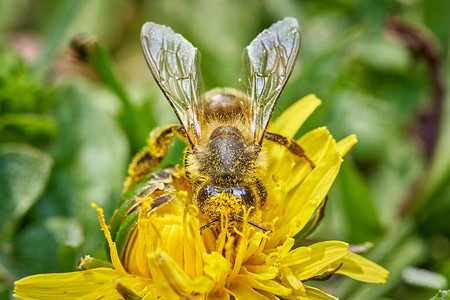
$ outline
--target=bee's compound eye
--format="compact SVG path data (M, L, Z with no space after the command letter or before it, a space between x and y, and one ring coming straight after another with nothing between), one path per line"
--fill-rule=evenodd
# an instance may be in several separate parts
M197 200L199 205L202 206L207 203L208 199L218 194L217 186L209 185L204 185L200 190L197 195Z
M204 185L200 190L197 195L197 199L199 206L203 206L203 205L207 204L209 199L215 196L219 193L225 193L233 195L234 198L238 199L238 198L242 200L242 204L246 205L248 207L255 206L256 202L255 200L255 196L252 190L248 187L243 186L233 187L223 187L212 185Z
M240 187L234 187L230 189L232 189L232 193L235 198L241 198L244 205L248 207L253 206L255 206L256 203L254 194L252 190L248 187L242 186L238 186Z

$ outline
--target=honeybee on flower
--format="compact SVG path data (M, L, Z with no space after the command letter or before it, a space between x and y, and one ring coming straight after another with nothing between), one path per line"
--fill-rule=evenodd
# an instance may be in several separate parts
M244 51L247 88L246 95L230 89L221 89L199 96L198 52L190 43L166 26L148 23L143 26L141 39L145 56L152 73L180 120L180 125L172 125L152 132L147 147L134 157L124 189L125 197L107 226L102 210L95 205L110 249L111 263L86 256L79 264L83 271L60 274L45 274L28 277L16 282L15 296L21 299L187 299L336 299L309 284L312 280L328 278L334 274L342 274L364 282L384 283L388 273L385 269L355 253L351 253L347 242L327 241L299 247L299 241L313 231L322 217L328 191L337 175L344 155L357 143L354 134L336 143L325 127L314 129L296 141L293 137L302 124L321 102L312 94L296 102L270 125L270 117L280 94L293 68L300 47L300 33L296 19L286 18L261 33ZM152 171L167 153L172 137L177 133L188 143L184 166ZM265 138L276 143L262 144Z
M266 181L267 157L263 141L268 140L286 147L293 155L304 158L314 169L314 165L300 145L288 137L266 131L274 108L283 89L294 67L300 47L300 31L297 21L293 18L285 18L259 34L245 49L243 54L246 94L233 89L216 89L200 96L201 79L199 67L200 55L197 49L188 41L168 27L152 23L144 24L141 35L142 48L148 65L154 78L169 102L180 121L180 125L171 125L152 132L147 146L134 157L128 171L129 176L125 184L125 190L148 174L167 154L171 139L177 134L189 144L184 157L186 176L189 180L193 201L210 221L204 228L217 224L224 213L231 219L243 220L244 209L254 211L260 209L265 204L267 197ZM254 225L264 230L269 230L250 221ZM163 200L157 201L158 205L164 204Z

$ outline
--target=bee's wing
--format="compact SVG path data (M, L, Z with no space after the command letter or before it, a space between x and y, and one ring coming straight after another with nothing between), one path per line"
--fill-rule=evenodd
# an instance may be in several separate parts
M295 63L300 47L300 30L296 19L292 18L287 18L276 23L261 33L244 49L243 58L244 75L243 82L246 86L249 103L245 104L248 116L250 117L251 127L251 132L256 143L261 143L266 129L271 117L273 110L284 87L294 67Z
M143 25L141 32L141 46L148 65L154 78L168 100L185 130L188 138L192 146L196 145L201 135L201 127L200 125L202 112L200 108L200 82L201 78L199 65L200 55L197 49L191 43L168 27L150 22L148 22Z

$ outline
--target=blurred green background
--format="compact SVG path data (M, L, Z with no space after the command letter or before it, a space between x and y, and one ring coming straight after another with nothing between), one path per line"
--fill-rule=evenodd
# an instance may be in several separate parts
M318 283L324 290L343 299L429 299L440 289L450 288L450 97L447 91L450 84L449 52L450 26L450 0L407 0L387 1L329 0L325 1L257 0L246 1L226 0L165 1L83 0L0 0L0 299L9 299L14 280L30 274L76 270L77 259L86 254L104 258L104 240L95 211L89 206L92 201L104 208L108 219L120 199L122 185L130 157L144 145L148 132L156 126L176 122L175 115L153 81L140 50L140 28L146 20L168 25L192 42L202 52L202 70L206 90L223 85L235 87L241 66L241 51L260 31L286 16L297 17L302 31L302 48L297 66L278 103L275 116L301 97L310 93L317 94L323 103L301 130L300 134L322 125L327 125L337 140L355 132L360 142L347 157L331 193L324 220L311 238L344 240L354 245L373 243L366 256L387 268L391 273L386 285L365 284L335 276L329 281ZM183 145L178 141L165 163L180 162Z

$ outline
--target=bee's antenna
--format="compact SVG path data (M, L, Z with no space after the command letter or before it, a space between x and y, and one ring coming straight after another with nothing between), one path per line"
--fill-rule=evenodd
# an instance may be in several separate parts
M218 222L220 220L217 220L213 221L201 227L200 228L200 233L202 233L202 231L212 226Z
M272 230L270 229L268 229L258 224L251 221L247 220L247 224L248 223L264 231L272 232ZM244 220L243 217L240 216L232 212L230 212L230 214L236 217L241 220Z

